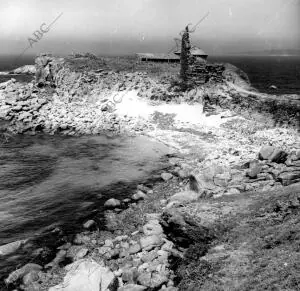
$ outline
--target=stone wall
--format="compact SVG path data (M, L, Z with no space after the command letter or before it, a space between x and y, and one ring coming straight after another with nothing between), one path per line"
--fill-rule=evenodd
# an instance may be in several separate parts
M224 80L223 73L225 70L225 65L221 64L208 64L205 62L194 60L190 61L190 66L188 74L188 79L192 81L194 84L199 85L209 82L217 82L221 83Z

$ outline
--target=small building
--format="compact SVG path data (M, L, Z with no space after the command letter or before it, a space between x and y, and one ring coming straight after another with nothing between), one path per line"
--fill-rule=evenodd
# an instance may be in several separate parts
M162 53L138 53L136 54L139 61L158 62L177 63L181 62L180 61L180 54L179 56L173 53L166 54Z
M195 46L192 46L190 50L191 55L197 58L196 59L196 60L206 62L206 61L208 57L208 55L201 49ZM180 48L179 50L175 51L174 54L180 57L181 52Z

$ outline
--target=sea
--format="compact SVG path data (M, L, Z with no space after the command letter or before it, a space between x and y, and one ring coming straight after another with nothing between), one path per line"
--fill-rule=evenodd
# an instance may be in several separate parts
M146 137L124 137L92 136L70 137L43 135L30 136L26 135L9 136L6 140L0 138L0 246L15 241L28 239L29 243L26 248L5 257L0 255L0 290L4 290L4 279L8 273L23 265L27 262L36 262L34 254L36 249L46 247L53 255L57 246L71 240L75 233L83 230L82 226L84 222L94 218L100 230L104 228L104 202L110 198L122 199L129 198L135 193L138 184L151 185L160 179L160 173L168 168L167 156L170 152L169 148Z

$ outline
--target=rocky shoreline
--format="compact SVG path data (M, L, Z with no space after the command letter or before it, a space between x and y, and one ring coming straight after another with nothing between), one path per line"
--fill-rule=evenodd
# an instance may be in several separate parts
M178 154L169 158L170 169L161 175L160 182L153 185L139 185L131 197L120 201L112 198L106 202L105 218L107 231L98 231L94 220L86 221L83 226L85 230L76 236L73 241L63 244L58 248L55 258L44 266L30 262L8 276L5 283L27 291L40 290L59 291L110 290L126 291L151 290L221 290L206 285L216 274L210 270L195 283L187 272L196 258L202 264L198 274L207 269L213 257L219 262L225 259L216 255L225 252L213 243L224 231L220 229L227 216L240 209L235 203L241 199L256 201L277 191L283 192L296 189L299 201L300 165L299 120L299 96L283 97L278 99L239 87L240 78L231 71L224 75L224 81L181 92L175 84L170 90L170 80L166 78L154 79L141 72L129 73L117 73L94 67L94 61L83 70L72 63L42 55L37 61L37 80L24 86L12 81L0 84L1 118L9 122L6 127L10 134L20 133L33 134L39 133L74 135L107 133L112 134L144 134L176 149ZM206 94L209 98L205 115L200 117L198 112L194 119L179 118L180 113L177 109L187 105L183 110L186 115L201 102ZM10 247L14 249L21 248L27 242L2 247L2 256ZM232 285L237 279L229 278ZM226 199L233 199L229 204Z

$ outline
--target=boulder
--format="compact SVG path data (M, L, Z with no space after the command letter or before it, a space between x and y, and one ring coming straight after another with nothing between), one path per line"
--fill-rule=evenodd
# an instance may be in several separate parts
M168 200L168 202L172 202L176 201L181 202L190 202L198 200L200 196L200 194L196 192L187 190L189 191L185 191L179 192L171 196Z
M8 278L4 280L7 285L15 282L20 279L24 278L24 276L31 272L35 271L39 272L38 271L42 270L42 268L40 265L32 263L29 263L9 274Z
M284 163L287 159L288 154L284 151L276 148L275 149L269 158L269 159L271 162L280 163Z
M278 180L283 184L281 185L287 186L296 183L300 182L300 170L298 171L283 172L278 176Z
M162 213L160 222L163 227L165 234L174 242L180 246L187 247L192 244L196 242L207 243L215 237L215 235L208 227L201 225L191 216L185 213L181 213L179 209L173 208L168 208Z
M171 179L172 179L173 175L171 173L167 173L165 172L161 174L161 178L165 181L167 181Z
M90 229L97 223L93 220L90 220L86 221L83 225L84 228L86 229Z
M273 146L263 146L260 150L258 156L260 160L268 160L270 156L271 156L275 149Z
M108 200L107 200L104 205L107 208L116 208L120 206L121 204L121 203L118 199L112 198Z
M249 163L249 169L246 173L247 176L253 179L256 179L258 174L261 172L262 168L262 167L259 162L258 160L254 160L250 162Z
M146 194L143 192L139 190L134 194L132 195L131 199L135 201L143 200L147 198L148 197L147 194Z
M272 146L263 146L260 150L258 156L260 160L268 160L271 162L279 163L283 163L286 161L288 154L284 151L280 149L276 148Z
M190 189L199 193L202 194L207 191L212 191L217 187L215 183L220 184L227 184L230 178L230 170L223 166L216 164L212 164L202 169L195 169L191 174L189 177L190 183ZM219 175L222 174L224 175Z
M0 256L3 256L8 255L16 251L21 247L28 241L26 240L21 240L13 242L0 246Z
M83 259L76 262L70 265L66 266L67 273L64 278L63 283L62 283L50 288L49 291L106 291L110 290L113 291L117 289L117 280L114 274L106 267L104 267L92 260Z

